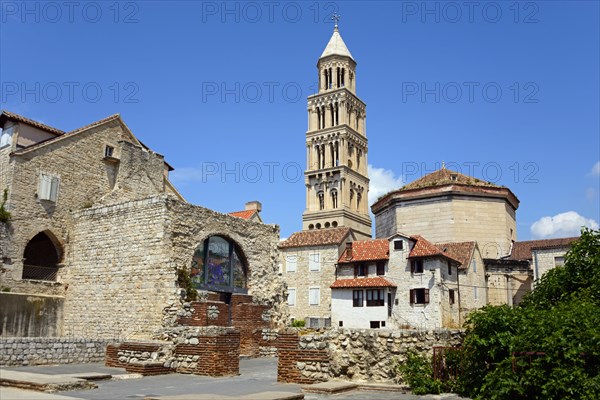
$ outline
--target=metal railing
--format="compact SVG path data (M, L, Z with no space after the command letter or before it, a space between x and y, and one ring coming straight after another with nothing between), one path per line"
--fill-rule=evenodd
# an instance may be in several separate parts
M51 267L28 265L24 265L23 270L22 279L38 280L47 281L56 281L58 272L58 267Z

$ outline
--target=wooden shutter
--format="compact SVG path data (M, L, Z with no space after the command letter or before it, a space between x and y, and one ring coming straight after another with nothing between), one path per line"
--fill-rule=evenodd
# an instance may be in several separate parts
M429 289L424 289L424 303L427 304L429 303Z
M410 289L409 294L409 300L410 304L414 304L414 289Z

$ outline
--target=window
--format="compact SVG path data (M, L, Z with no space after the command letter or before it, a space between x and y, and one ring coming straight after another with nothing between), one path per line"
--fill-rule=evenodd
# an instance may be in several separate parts
M105 148L105 152L104 156L108 158L112 158L114 153L114 147L107 145Z
M238 245L230 239L219 236L211 236L198 246L193 254L190 277L194 288L202 290L211 290L219 292L232 293L247 293L247 269L245 259Z
M288 296L287 300L288 302L288 306L295 306L296 304L296 289L294 288L288 288Z
M309 271L320 271L320 254L318 253L313 253L309 254Z
M410 292L410 304L428 304L429 302L429 289L423 288L420 288L416 289L411 289Z
M372 329L376 329L380 328L380 321L370 321L370 328Z
M368 289L370 290L366 290L367 306L367 307L384 306L384 293L383 289Z
M381 321L380 325L381 325L382 328L386 326L386 322L385 321Z
M450 289L449 292L449 304L451 305L455 304L455 291L452 289Z
M8 146L12 144L12 138L14 127L10 127L10 128L2 130L0 130L0 148Z
M478 298L478 288L476 287L472 288L474 289L473 296L474 294L474 299L477 300Z
M57 201L58 192L59 186L59 178L55 176L41 172L39 180L38 195L39 199L44 200L55 202Z
M363 264L358 264L360 265L355 265L354 269L354 273L355 277L361 276L361 277L365 276L364 277L368 276L368 269L367 265Z
M319 305L320 303L320 288L309 288L309 305Z
M403 250L403 241L401 240L398 240L394 241L394 250Z
M289 272L296 272L297 260L297 256L295 255L287 255L286 258L286 271Z
M564 264L565 259L564 256L558 256L560 257L555 257L554 260L555 267L561 266L565 265Z
M415 274L422 273L423 273L423 260L419 260L421 259L417 260L412 260L411 263L411 273Z
M449 260L447 263L448 271L448 275L452 275L452 268L451 263Z
M343 327L343 321L339 321L338 325L339 323L339 327Z
M363 307L363 301L364 297L363 290L353 290L353 307Z
M385 275L385 262L378 262L377 265L377 275Z
M475 258L473 258L472 263L473 268L473 272L477 272L477 263Z

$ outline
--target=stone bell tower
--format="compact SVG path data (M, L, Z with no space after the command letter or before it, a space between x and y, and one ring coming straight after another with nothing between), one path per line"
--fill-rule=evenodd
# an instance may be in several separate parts
M371 239L371 221L368 211L368 196L369 182L367 168L366 105L356 96L356 62L341 37L336 20L333 34L317 63L319 78L319 93L308 97L308 129L306 133L307 167L305 174L306 196L306 209L303 214L303 230L314 230L339 227L352 227L359 239Z

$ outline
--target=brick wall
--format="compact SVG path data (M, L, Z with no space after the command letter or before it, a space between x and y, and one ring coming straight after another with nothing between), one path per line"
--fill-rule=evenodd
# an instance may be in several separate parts
M227 304L219 301L212 301L199 301L191 302L191 316L180 316L177 321L177 325L188 326L229 326L229 308Z
M329 362L329 356L326 350L299 349L299 338L297 332L291 333L280 333L277 343L278 353L278 382L304 384L310 384L327 380L328 379L320 379L316 377L309 377L302 373L301 369L308 363L317 363L328 368Z
M230 376L239 374L240 334L238 330L230 330L224 334L212 336L203 336L199 337L199 343L195 345L187 344L178 344L175 348L174 354L177 359L180 360L179 365L175 370L179 373L189 373L197 375L216 376ZM192 362L181 361L182 356L192 356Z

